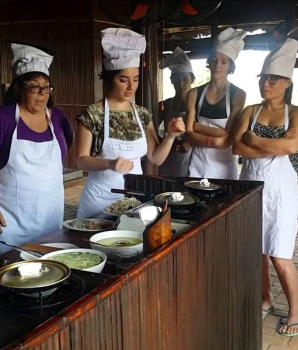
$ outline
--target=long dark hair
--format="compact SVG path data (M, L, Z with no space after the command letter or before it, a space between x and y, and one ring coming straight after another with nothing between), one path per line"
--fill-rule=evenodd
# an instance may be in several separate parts
M171 74L170 78L173 85L174 78L175 79L178 75L178 78L181 73L178 72L176 73ZM191 83L192 85L195 79L195 75L191 72L186 73L189 74L191 81Z
M109 94L113 87L113 80L116 75L121 71L119 70L107 70L103 69L102 73L99 76L99 78L103 81L104 87L103 85L104 91L104 95L107 95ZM103 96L105 97L107 96Z
M25 81L32 80L33 80L40 77L50 80L49 76L41 72L29 72L19 76L14 79L6 92L4 98L4 103L14 105L20 102L20 97L21 99L20 92L21 88ZM54 106L54 101L52 93L51 95L50 93L48 102L46 107L50 108Z

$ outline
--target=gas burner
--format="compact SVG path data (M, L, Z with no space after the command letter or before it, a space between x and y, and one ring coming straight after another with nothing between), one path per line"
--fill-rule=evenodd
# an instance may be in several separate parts
M206 212L208 208L205 202L200 202L199 204L192 207L191 210L190 210L171 209L171 217L174 219L195 220L196 220Z
M215 192L209 193L206 192L208 191L203 191L198 194L199 198L204 199L204 200L209 202L212 201L221 201L230 198L232 194L230 190L226 189L222 189Z
M10 290L8 291L2 288L0 290L0 309L32 309L30 310L50 307L60 305L74 298L78 299L78 296L83 296L84 291L85 287L85 283L83 279L75 275L71 275L68 280L63 283L62 285L52 292L48 291L48 293L40 292L35 291L30 294L26 294Z

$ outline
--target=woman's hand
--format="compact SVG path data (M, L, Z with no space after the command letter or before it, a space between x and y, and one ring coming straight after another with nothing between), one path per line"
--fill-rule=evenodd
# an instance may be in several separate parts
M167 131L170 137L176 137L182 135L186 130L185 124L182 117L176 117L178 118L173 118L173 119L169 121Z
M290 128L292 129L289 129L284 133L283 138L294 139L297 135L297 130L294 128Z
M2 213L1 212L0 210L0 234L3 232L2 227L6 227L7 226L4 218Z
M242 141L248 145L252 146L255 145L256 138L259 137L251 130L246 131L243 135L242 140Z
M182 153L187 153L192 147L192 145L188 142L184 141L180 146L179 151Z
M120 157L116 159L111 161L111 164L110 169L115 171L117 172L126 173L130 172L133 168L134 164L133 161L129 160Z
M223 149L225 149L231 146L231 139L229 135L230 134L226 134L226 135L219 137L210 137L210 143L211 147Z

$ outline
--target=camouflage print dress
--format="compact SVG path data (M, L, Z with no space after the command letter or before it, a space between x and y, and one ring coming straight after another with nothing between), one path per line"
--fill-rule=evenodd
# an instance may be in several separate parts
M142 137L141 131L138 125L132 109L122 111L110 109L110 137L113 138L126 141L134 141ZM91 156L95 157L100 155L103 143L104 127L104 107L93 104L85 108L81 115L76 118L77 122L82 123L87 129L91 131L93 136L91 152ZM143 128L146 132L148 124L152 121L152 113L146 108L135 105L141 121Z

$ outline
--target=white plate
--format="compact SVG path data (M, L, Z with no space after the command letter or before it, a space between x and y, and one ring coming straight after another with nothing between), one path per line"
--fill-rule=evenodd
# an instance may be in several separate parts
M107 208L103 210L103 213L109 216L114 217L118 217L122 214L117 214L110 212L106 210L108 207Z
M68 249L75 249L79 247L73 244L67 243L44 243L46 244L41 244L41 245L53 247L57 248ZM20 254L20 258L23 260L34 260L30 254L30 256L24 252L21 252Z
M116 224L112 221L107 220L103 219L74 219L72 220L68 220L63 223L63 225L64 227L74 231L93 232L97 232L106 231L114 228L114 224ZM71 225L72 222L78 221L79 220L85 220L89 222L99 222L106 221L110 223L112 225L109 227L105 227L101 229L94 229L80 228L76 228Z

